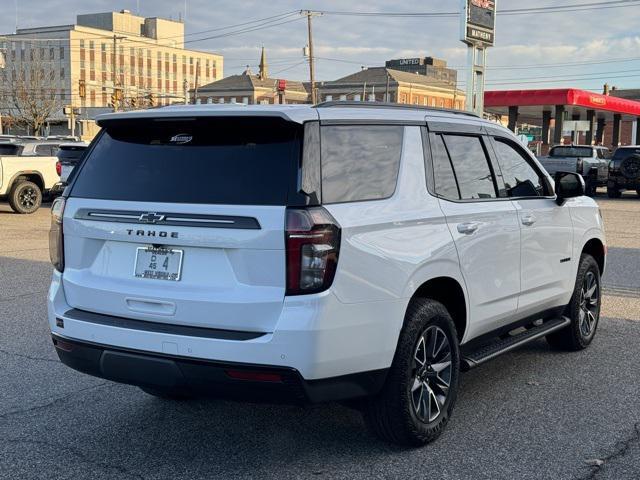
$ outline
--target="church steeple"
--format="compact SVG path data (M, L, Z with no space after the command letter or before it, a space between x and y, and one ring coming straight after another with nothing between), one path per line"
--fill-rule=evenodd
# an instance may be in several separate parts
M267 63L265 49L263 45L261 52L261 57L259 67L259 78L262 80L268 78L268 67Z

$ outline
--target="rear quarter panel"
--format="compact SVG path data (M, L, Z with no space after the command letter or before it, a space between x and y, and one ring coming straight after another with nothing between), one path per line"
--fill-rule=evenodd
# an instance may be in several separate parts
M408 303L411 297L424 282L442 276L454 278L464 287L456 250L444 216L437 200L427 193L421 133L419 127L406 127L400 171L395 194L388 200L324 205L342 227L341 251L337 271L332 290L342 303L389 302L398 305L392 317L383 321L392 323L395 334L400 331ZM397 342L397 335L392 341Z
M59 180L56 170L57 157L31 157L9 156L0 157L0 168L1 172L0 181L0 195L5 195L11 187L13 180L22 174L28 174L32 173L40 175L44 182L45 191L49 189Z

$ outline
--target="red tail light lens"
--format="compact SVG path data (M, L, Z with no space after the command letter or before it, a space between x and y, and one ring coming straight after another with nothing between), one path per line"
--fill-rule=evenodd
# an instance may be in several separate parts
M287 209L286 226L287 287L285 295L295 295L317 293L328 289L332 284L337 266L340 243L340 227L332 216L322 206L304 209Z
M62 166L59 160L58 162L57 160L56 165L56 172L58 176L60 176L62 171Z
M63 217L65 205L65 197L58 197L53 203L51 209L51 225L49 233L49 249L51 262L57 271L63 272L64 268L63 228Z

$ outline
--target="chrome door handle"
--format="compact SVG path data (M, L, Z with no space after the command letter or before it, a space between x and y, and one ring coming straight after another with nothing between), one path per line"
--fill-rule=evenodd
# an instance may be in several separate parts
M536 221L536 217L531 214L527 214L522 216L521 221L523 225L528 226L532 226Z
M459 233L469 235L475 233L478 229L480 225L479 224L479 223L472 222L468 222L466 223L462 223L457 225L457 229Z

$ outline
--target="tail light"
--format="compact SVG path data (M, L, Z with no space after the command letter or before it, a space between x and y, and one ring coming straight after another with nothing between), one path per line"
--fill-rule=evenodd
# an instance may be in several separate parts
M55 166L57 175L60 176L61 176L62 168L61 162L59 161L57 161Z
M58 197L53 203L51 209L51 225L49 233L49 249L51 262L56 270L63 273L64 267L63 222L63 217L65 205L65 197Z
M332 216L322 206L304 209L287 209L286 226L286 248L287 284L286 295L295 295L317 293L328 289L332 284L337 266L340 243L340 227Z
M576 171L577 173L582 174L583 172L583 160L582 158L578 158L577 160Z

